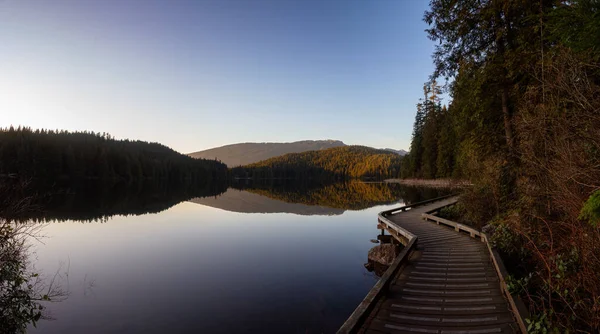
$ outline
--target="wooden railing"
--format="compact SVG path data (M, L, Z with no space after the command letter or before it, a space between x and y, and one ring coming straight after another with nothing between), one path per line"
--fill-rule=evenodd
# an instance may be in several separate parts
M353 333L358 331L362 322L376 304L378 299L388 290L391 283L402 266L409 258L416 247L418 239L417 236L393 223L386 216L391 215L408 210L413 207L419 206L442 200L450 197L454 195L448 195L440 197L380 212L378 215L378 220L380 224L384 224L386 229L393 231L397 235L393 236L397 238L400 236L406 238L406 243L404 248L396 258L392 264L386 271L355 310L337 332L338 334L347 333Z
M469 233L471 237L480 237L482 242L487 242L487 238L485 233L479 231L471 227L439 217L432 214L427 213L423 213L422 218L427 221L431 221L435 222L439 225L441 224L452 227L458 232L463 231ZM449 204L452 205L454 204Z

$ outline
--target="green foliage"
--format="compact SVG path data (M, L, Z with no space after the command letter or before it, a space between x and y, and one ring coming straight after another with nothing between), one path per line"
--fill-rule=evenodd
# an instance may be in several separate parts
M584 220L594 227L597 227L600 222L600 190L595 192L594 192L584 204L578 219Z
M553 269L554 267L553 275L558 281L563 280L578 270L580 266L580 259L579 254L576 248L572 248L569 253L560 253L555 256L549 258L552 263L553 261ZM569 290L564 290L560 288L560 284L554 287L554 288L558 294L562 294L567 295Z
M30 237L35 237L35 229L32 224L18 224L3 218L7 211L12 212L26 210L28 206L28 200L15 201L10 197L9 186L3 181L0 185L0 192L3 196L0 201L0 328L2 333L25 333L29 324L35 325L38 320L43 316L42 312L44 308L41 303L42 300L49 300L54 297L59 297L51 287L41 289L39 274L30 271L28 265L26 239ZM45 291L45 295L41 295L40 291Z
M486 234L491 235L490 242L492 246L500 251L504 254L520 261L525 261L531 257L531 251L525 247L523 238L520 234L515 232L510 226L510 221L515 219L516 213L508 213L495 216L489 223L487 227Z
M593 0L574 1L569 4L562 4L549 14L549 29L547 29L548 38L556 43L560 43L568 47L577 52L589 52L595 55L594 57L597 61L597 56L600 55L600 23L600 2Z
M439 96L441 90L435 81L424 85L424 97L417 106L417 112L414 125L411 146L409 154L405 157L406 161L402 169L402 177L432 178L441 177L448 177L452 175L454 164L454 154L456 143L454 130L452 127L452 117L445 106L441 107Z
M553 326L550 319L553 315L553 311L551 309L548 313L544 312L539 314L534 315L529 318L525 319L525 321L527 324L527 332L530 334L550 334L569 333L569 331L564 332L560 331L557 327Z
M437 143L437 156L436 167L437 171L436 176L438 178L450 177L454 175L456 149L457 143L456 132L454 128L454 123L452 115L445 106L440 110L439 117L439 135Z
M380 179L398 177L400 171L402 157L394 153L361 146L345 146L322 150L288 154L241 167L231 168L231 174L235 177L241 178L264 179L276 178L285 179L321 179L330 180L337 179L342 180L355 178L372 179Z
M461 219L464 214L464 209L463 209L461 204L457 203L457 204L443 208L438 212L437 216L453 221L457 221L457 222Z
M524 277L519 278L515 278L512 274L505 277L505 281L508 290L510 294L517 296L524 294L528 289L529 284L533 274L530 274Z
M7 333L25 333L28 324L35 324L42 316L43 307L40 303L33 289L32 283L36 278L38 274L32 274L27 271L24 260L20 257L19 250L13 245L8 244L8 246L5 241L0 244L0 256L2 261L2 265L0 269L0 327ZM10 234L0 232L0 237L4 240L13 238ZM45 300L49 300L48 296Z

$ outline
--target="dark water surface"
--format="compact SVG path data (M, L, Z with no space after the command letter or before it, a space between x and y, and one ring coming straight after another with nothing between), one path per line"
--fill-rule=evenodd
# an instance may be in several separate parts
M179 203L162 212L137 215L113 215L96 222L71 220L53 221L45 226L43 243L35 243L34 263L37 270L51 276L56 270L68 271L68 299L48 305L49 314L55 319L42 321L29 332L37 333L334 333L379 278L366 270L367 254L379 232L376 228L378 212L401 204L425 199L439 195L437 191L421 191L393 185L355 183L297 191L283 189L229 189L218 197L199 198Z

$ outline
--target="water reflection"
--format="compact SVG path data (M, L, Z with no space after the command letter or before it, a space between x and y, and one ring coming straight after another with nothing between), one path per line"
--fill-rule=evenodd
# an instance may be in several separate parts
M399 252L399 245L385 234L377 236L378 245L369 242L377 213L403 202L412 202L439 195L439 191L421 190L394 184L350 183L325 185L247 184L228 189L218 188L202 192L147 185L134 189L112 188L102 191L97 188L78 189L47 197L37 211L18 213L20 219L32 218L37 221L61 221L61 224L43 224L48 238L37 246L37 256L32 258L41 272L54 273L60 261L70 262L71 293L67 301L50 305L54 321L40 323L38 329L28 328L35 333L140 333L195 332L217 333L294 332L311 333L334 332L364 297L377 279L369 270L380 275ZM80 224L99 220L107 224ZM369 254L367 267L363 267L365 254ZM94 283L90 294L89 282Z
M281 212L305 215L340 215L346 210L361 210L379 205L386 205L396 203L401 199L408 204L448 193L447 189L430 189L411 187L393 183L372 183L357 181L342 182L329 184L311 183L300 183L288 181L275 181L267 184L253 182L246 179L246 183L235 183L223 195L213 198L192 199L192 202L233 212L252 213L276 213Z
M19 195L34 200L29 210L24 210L12 216L21 221L59 221L76 220L80 222L105 221L114 215L140 215L164 211L179 203L186 201L234 212L245 213L290 213L302 215L340 215L347 210L362 210L375 206L396 203L402 199L406 204L446 194L448 190L418 188L392 183L370 183L355 181L323 184L319 183L301 183L288 181L274 181L267 184L248 181L228 186L224 184L209 184L201 187L160 182L143 182L135 184L118 183L114 184L106 184L95 182L87 182L73 186L65 187L58 185L48 188L35 188L30 186L28 191Z
M252 191L247 191L230 188L220 196L200 198L193 198L190 202L228 211L242 213L290 213L300 215L341 215L346 210L338 208L333 208L317 205L310 205L299 203L286 202L256 193Z
M90 181L78 184L65 186L58 184L51 187L39 187L35 185L28 185L25 191L21 191L14 196L31 200L30 208L10 215L21 221L59 221L76 220L80 222L86 222L105 221L109 218L116 215L140 215L164 211L181 202L200 197L218 196L227 190L227 184L207 184L199 186L180 184L172 184L164 182L114 183L110 184Z

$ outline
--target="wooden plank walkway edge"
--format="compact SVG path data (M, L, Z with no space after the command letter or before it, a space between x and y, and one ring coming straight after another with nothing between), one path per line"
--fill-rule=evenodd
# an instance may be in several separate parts
M505 278L508 274L501 258L496 250L492 248L487 236L485 233L465 225L436 216L429 213L422 213L423 220L436 222L438 225L441 224L454 228L456 232L463 231L468 232L473 237L477 236L481 238L481 241L486 243L491 259L493 263L499 279L502 291L509 302L511 311L522 333L527 333L527 327L525 324L524 319L529 318L529 313L522 300L517 296L513 296L508 289L508 288Z
M353 333L360 327L362 322L371 311L381 296L388 288L390 284L393 280L404 262L408 259L413 250L417 240L417 236L410 240L408 244L396 258L392 264L373 287L367 295L350 316L339 329L337 333Z
M453 205L458 201L455 195L449 195L384 211L378 214L378 228L384 229L406 246L337 332L339 334L362 332L374 326L380 331L388 332L390 328L404 332L467 333L489 333L504 332L509 325L503 318L501 311L483 311L489 313L488 317L482 316L478 319L437 312L441 310L475 309L497 309L494 305L488 306L477 298L463 299L482 302L485 306L477 305L470 307L453 307L452 303L456 303L457 298L445 298L443 294L468 294L463 290L451 290L461 289L458 283L445 285L450 291L414 289L412 285L441 287L438 276L451 276L446 280L459 281L479 280L476 278L453 278L454 276L473 277L491 275L495 270L499 285L484 291L474 290L471 294L482 293L493 294L494 288L498 297L504 296L505 319L513 318L511 334L517 328L523 333L528 333L524 320L530 315L521 299L510 294L505 279L508 274L498 252L492 248L485 233L468 226L436 216L440 209ZM488 274L474 274L472 269L463 274L455 271L461 267L468 268L474 265L467 263L461 264L453 259L441 260L441 243L449 247L463 245L471 250L479 249L479 252L489 251ZM408 311L389 314L385 307L398 307L398 298L416 300L426 304L436 300L443 301L445 305L420 306L411 301L405 308L419 310L423 315ZM472 321L479 321L482 327L473 330L449 329L443 327L439 330L432 328L432 321L440 321L450 323L467 322L458 326L465 326ZM427 221L453 228L457 233L457 237L452 237L453 233L446 228L435 232L421 223L431 226ZM464 238L469 239L460 231L468 233L472 238L479 238L486 246L473 241L468 246ZM420 271L430 271L428 280L437 281L424 283L413 281L426 274ZM408 297L389 297L398 293L399 289L407 291ZM424 249L433 249L427 260L422 259ZM461 283L465 287L483 284ZM394 324L399 319L403 319L398 325ZM474 262L468 258L465 262ZM418 326L410 325L411 321ZM422 218L426 222L419 223ZM493 325L501 327L489 328Z
M420 202L381 212L378 215L378 221L386 226L390 230L396 232L396 238L402 236L408 240L408 242L405 247L363 300L340 328L337 333L353 333L359 328L362 322L372 309L380 297L388 288L390 284L396 276L403 263L408 259L416 247L418 237L390 221L386 216L392 214L405 211L413 207L419 206L442 200L455 195L448 195Z

